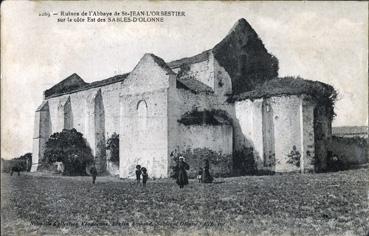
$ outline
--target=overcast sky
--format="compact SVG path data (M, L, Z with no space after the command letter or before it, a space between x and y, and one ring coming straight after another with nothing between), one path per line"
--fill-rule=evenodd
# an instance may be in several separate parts
M297 75L310 80L318 80L332 85L340 92L339 100L336 105L337 116L333 122L333 126L352 125L368 125L368 3L364 2L149 2L47 2L42 1L28 2L8 1L2 4L1 21L1 147L2 157L7 159L32 151L34 112L42 100L42 92L73 73L77 73L87 82L99 80L115 75L131 71L145 52L151 52L167 61L194 55L212 47L224 37L239 18L245 18L252 26L263 41L268 51L278 57L280 67L279 76ZM186 17L169 17L162 23L57 23L55 17L41 17L38 13L66 11L99 10L103 11L158 10L174 10L185 11Z

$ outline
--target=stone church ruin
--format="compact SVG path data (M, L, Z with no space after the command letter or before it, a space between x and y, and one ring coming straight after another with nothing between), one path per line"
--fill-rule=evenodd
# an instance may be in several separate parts
M36 109L33 145L33 172L44 157L44 146L50 135L61 130L74 128L83 134L92 150L99 172L105 171L107 164L106 141L114 133L119 134L119 174L121 178L133 177L136 164L147 167L150 176L158 178L171 176L171 169L179 155L183 155L190 166L189 176L194 176L205 159L209 159L212 174L216 176L226 176L253 173L261 171L283 172L312 170L317 165L324 170L326 166L326 146L331 136L331 124L334 114L333 108L336 92L332 86L319 82L290 77L278 78L278 60L267 51L257 34L245 19L239 19L225 38L212 48L194 56L170 62L166 62L153 54L145 54L130 73L114 76L104 80L88 83L75 73L44 92L44 102Z

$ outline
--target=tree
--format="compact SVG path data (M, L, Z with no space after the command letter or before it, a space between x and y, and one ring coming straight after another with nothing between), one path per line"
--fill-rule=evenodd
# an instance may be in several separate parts
M86 175L86 167L93 163L94 159L90 148L87 144L86 140L83 138L83 134L74 129L69 130L64 128L63 131L52 134L46 144L45 153L45 163L50 164L59 161L63 163L64 167L64 175Z
M19 160L20 160L24 161L25 165L24 163L24 171L28 171L28 173L31 169L32 165L32 153L27 153L17 158Z
M114 163L119 166L119 136L118 134L114 132L111 137L107 140L107 144L106 148L109 150L110 150L111 155L110 157L110 161Z

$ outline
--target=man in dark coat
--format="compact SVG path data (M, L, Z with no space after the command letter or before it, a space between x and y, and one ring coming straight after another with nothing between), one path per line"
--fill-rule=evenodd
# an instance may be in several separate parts
M93 184L95 184L97 174L97 170L95 165L93 165L90 170L91 176L92 174Z
M184 158L185 157L181 156L179 157L179 161L176 167L177 177L176 183L182 188L186 185L188 184L188 178L186 170L189 170L190 167L189 166L184 160Z
M136 172L135 170L137 184L140 184L142 169L141 171L141 166L140 165L136 165Z
M148 176L147 169L144 167L141 168L142 173L143 183L143 187L146 187L146 183L148 179Z

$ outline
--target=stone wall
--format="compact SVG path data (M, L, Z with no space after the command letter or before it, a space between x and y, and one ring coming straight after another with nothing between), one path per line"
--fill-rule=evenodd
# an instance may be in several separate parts
M149 176L157 178L168 177L168 157L169 153L168 148L168 136L169 132L168 127L168 95L170 87L175 87L176 82L174 74L166 68L162 66L162 62L157 58L147 53L140 61L124 82L124 86L121 91L120 104L120 171L120 177L125 178L135 178L135 166L140 165L147 168Z
M275 97L270 99L271 104L274 118L273 121L274 122L275 154L276 163L275 167L275 171L280 172L291 171L295 170L297 171L301 168L293 164L289 164L288 162L290 159L289 155L293 149L293 146L295 146L297 151L301 154L302 152L302 148L301 119L301 109L300 111L301 102L300 98L296 96L285 96L281 97Z
M358 137L339 137L333 136L329 145L328 150L334 155L338 157L338 160L340 160L345 168L350 168L355 166L364 164L368 163L368 140L364 138Z
M303 163L303 167L304 171L312 171L314 170L315 160L315 156L314 133L314 110L316 106L316 102L311 98L307 96L304 96L303 99L302 103L303 115L303 150L304 154Z
M32 172L37 171L40 162L43 160L44 156L44 151L46 142L48 139L51 133L51 122L50 118L49 105L47 101L44 101L35 112L34 128L33 147L32 163L33 163L31 170Z
M332 132L331 126L331 122L328 117L326 107L322 105L317 104L314 110L314 137L315 157L317 160L317 171L323 171L327 170L327 160L328 152L327 148L331 140Z
M233 122L234 130L234 152L240 152L244 149L248 152L251 147L257 170L267 170L279 172L296 171L301 171L301 168L309 170L313 170L313 159L315 154L314 137L314 113L315 103L312 99L305 96L282 96L271 98L239 101L235 102L235 118ZM301 157L299 163L291 161L291 154L294 146Z
M115 83L98 88L94 88L86 90L51 98L47 100L49 108L50 117L46 120L43 121L41 126L45 126L49 122L49 135L56 132L60 132L65 128L75 128L77 131L82 133L86 139L88 144L92 150L93 155L97 157L97 161L102 163L98 164L99 173L100 172L104 171L106 165L104 151L106 138L114 132L119 133L119 96L121 85L121 83ZM39 155L34 144L34 156L41 156ZM41 149L39 153L44 153Z
M203 167L205 158L210 160L210 171L213 176L230 176L232 169L232 126L228 125L221 125L217 126L207 125L190 125L192 126L179 125L179 134L177 138L178 144L179 144L176 157L182 155L186 158L186 162L190 165L190 169L188 172L190 177L196 177L200 167Z
M127 178L135 178L135 166L140 165L147 168L149 176L158 178L163 177L167 177L168 172L167 168L168 148L168 129L167 106L167 90L163 89L157 91L134 95L124 95L121 97L122 109L120 137L120 177Z
M233 94L232 93L232 84L231 79L228 73L219 63L215 58L214 61L214 93L219 96L219 100L220 98L223 103L226 99L225 95ZM212 52L210 57L214 57Z
M195 93L191 91L183 89L170 89L168 104L169 125L170 129L169 136L169 147L170 153L169 166L173 167L176 163L175 159L181 153L189 160L191 168L190 173L191 177L195 176L203 162L203 158L207 157L211 159L213 173L217 175L230 175L232 167L233 133L233 128L230 126L213 126L205 125L185 126L178 123L184 113L196 110L200 111L216 109L226 110L228 112L232 111L232 104L227 103L225 94L229 92L231 88L230 81L227 77L227 73L214 60L211 52L208 60L191 65L189 73L193 75L199 80L214 89L215 93ZM179 68L173 70L179 73Z
M176 67L172 68L175 73L181 75L181 77L190 77L192 78L200 81L208 86L213 89L214 87L214 59L212 55L209 55L208 59L206 60L195 63L188 64L184 63Z
M249 100L240 101L235 103L235 112L230 114L234 115L233 119L234 151L238 155L245 156L246 159L246 153L243 153L244 151L249 152L250 148L252 149L253 157L256 160L246 160L247 164L254 163L258 169L263 169L263 156L264 152L263 147L262 124L262 99L258 99L253 101ZM248 169L255 167L246 167Z

